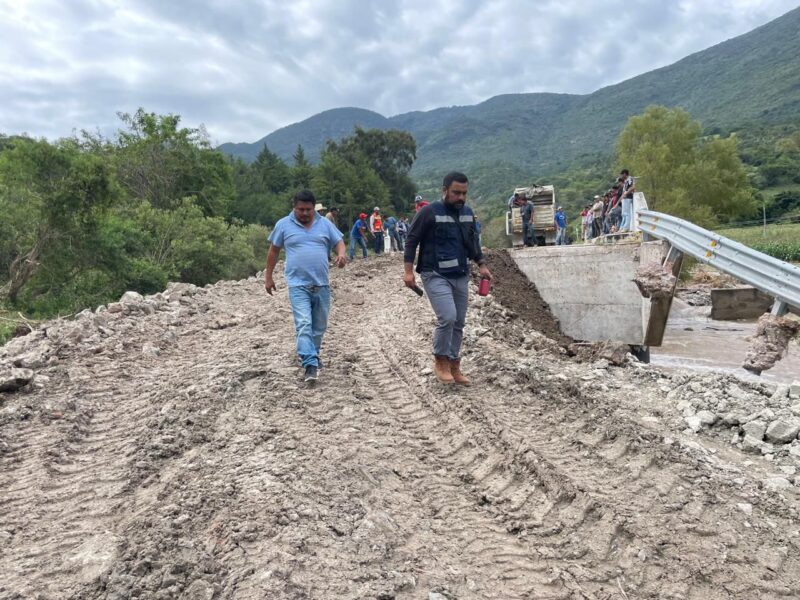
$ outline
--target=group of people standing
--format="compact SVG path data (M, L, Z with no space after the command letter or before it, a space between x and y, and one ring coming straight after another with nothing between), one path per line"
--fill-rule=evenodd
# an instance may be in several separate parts
M350 237L349 254L350 260L354 260L357 246L361 248L364 260L368 257L367 246L367 237L373 237L373 250L376 255L382 254L385 250L384 237L388 234L391 252L403 250L409 226L407 218L391 216L384 218L379 207L375 207L368 219L366 213L360 213L350 230Z
M460 353L468 304L470 275L469 260L477 263L481 278L491 281L492 276L481 250L477 219L466 203L468 180L464 173L452 172L444 177L440 201L426 203L418 196L415 203L416 214L404 236L392 236L391 231L399 232L403 219L383 219L377 206L370 218L361 213L351 229L350 258L354 258L354 237L366 256L366 237L370 234L381 239L380 251L375 241L376 254L382 252L384 230L403 249L404 265L402 279L405 286L419 293L415 272L419 275L437 320L433 338L434 374L441 383L467 385L471 382L461 370ZM297 355L304 370L304 380L311 385L318 379L322 341L327 327L331 301L329 281L329 259L331 252L335 253L334 265L343 269L347 262L344 236L336 225L338 210L332 208L325 216L311 191L303 190L294 195L290 214L278 221L270 235L264 280L266 292L271 296L277 289L273 276L281 251L285 251L285 278L295 326Z
M592 203L587 205L581 213L581 238L586 241L604 235L631 231L633 216L633 198L636 190L635 183L635 178L630 175L628 169L623 169L614 184L603 196L595 195Z

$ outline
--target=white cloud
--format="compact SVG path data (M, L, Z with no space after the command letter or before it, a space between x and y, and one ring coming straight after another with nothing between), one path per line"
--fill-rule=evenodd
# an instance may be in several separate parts
M795 7L793 0L642 1L518 0L400 0L394 1L324 0L200 1L122 0L0 0L0 132L56 137L69 134L74 127L114 131L117 111L132 111L141 106L151 111L179 113L190 126L205 123L215 141L252 141L281 126L337 106L361 106L388 115L446 105L475 103L497 94L536 91L586 93L674 61L760 25Z

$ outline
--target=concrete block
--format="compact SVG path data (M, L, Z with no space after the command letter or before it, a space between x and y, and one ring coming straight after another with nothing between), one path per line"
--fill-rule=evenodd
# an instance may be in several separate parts
M632 241L603 245L582 245L538 247L510 251L510 255L524 274L535 284L544 301L548 303L553 313L560 321L562 332L577 340L590 341L616 340L629 344L642 344L650 314L650 301L642 297L634 281L635 272L639 265L663 261L665 246L661 241L640 243Z
M738 287L740 288L712 289L710 293L712 303L711 318L717 320L754 319L769 311L773 303L773 298L752 287Z

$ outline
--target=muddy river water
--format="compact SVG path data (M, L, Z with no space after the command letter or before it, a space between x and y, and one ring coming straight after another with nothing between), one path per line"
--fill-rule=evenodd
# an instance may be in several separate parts
M710 306L694 307L675 297L671 310L666 333L661 347L651 349L651 364L669 368L685 368L701 371L720 371L729 372L748 379L760 379L742 368L748 344L747 338L755 332L756 320L724 321L710 320ZM760 380L784 383L800 380L800 344L792 342L786 357L770 370L762 373Z

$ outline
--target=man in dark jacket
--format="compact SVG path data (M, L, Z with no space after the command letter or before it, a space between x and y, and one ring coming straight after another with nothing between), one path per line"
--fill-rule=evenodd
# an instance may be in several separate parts
M404 284L411 289L416 288L416 278L414 272L414 261L419 247L416 271L420 273L423 285L437 318L437 325L433 337L434 371L437 378L444 383L468 385L470 381L461 371L459 358L468 303L469 289L469 259L479 264L481 277L491 279L492 275L485 263L475 225L475 216L466 203L468 180L464 174L452 171L443 180L442 199L419 210L413 221L405 244L404 263Z

